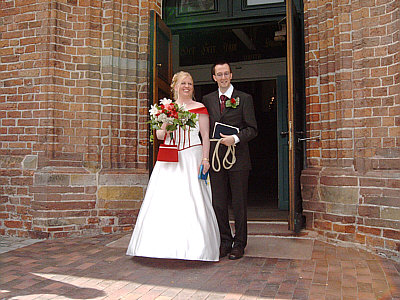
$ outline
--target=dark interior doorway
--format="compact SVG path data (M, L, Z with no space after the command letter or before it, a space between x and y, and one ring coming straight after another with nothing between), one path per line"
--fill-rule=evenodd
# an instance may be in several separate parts
M173 34L173 67L176 71L183 70L191 72L197 82L198 98L216 88L215 84L210 80L209 73L204 67L216 61L225 60L235 64L237 79L234 86L253 95L259 124L260 134L250 145L252 157L253 170L250 176L249 209L249 219L278 220L289 220L289 227L293 230L304 222L301 210L301 199L298 176L301 172L302 160L305 156L304 147L298 147L297 133L304 132L304 117L305 113L304 98L304 40L302 18L303 0L272 1L260 2L233 0L224 0L208 1L200 5L196 1L188 7L183 7L181 1L173 0L163 0L163 18ZM262 110L265 101L271 100L267 97L274 97L276 105L266 112ZM294 106L301 117L294 120ZM278 88L272 93L270 80ZM263 92L266 86L269 92Z
M249 143L252 165L252 169L250 173L249 182L248 207L248 220L287 221L288 210L278 210L278 168L277 121L277 114L276 79L241 82L231 82L235 88L253 95L254 105L258 128L258 136ZM203 96L213 91L217 88L216 84L207 84L203 85L195 85L195 97L200 100Z
M273 64L286 56L286 42L284 36L285 30L282 19L277 19L269 22L254 24L232 24L228 26L209 28L199 28L188 30L182 29L175 32L176 40L176 52L175 69L180 69L191 72L195 80L195 97L199 100L205 95L216 90L217 86L207 71L201 67L222 59L230 62L234 65L232 82L235 88L252 95L254 100L254 105L259 133L257 137L249 143L252 167L249 180L248 209L248 220L287 221L288 211L279 209L279 192L278 137L277 86L277 76L283 75L282 66L278 63ZM265 64L266 60L271 64Z

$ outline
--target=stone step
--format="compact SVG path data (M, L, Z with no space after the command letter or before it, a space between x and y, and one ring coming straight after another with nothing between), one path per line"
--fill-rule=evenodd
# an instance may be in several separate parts
M256 221L248 221L248 235L251 236L259 235L260 236L277 236L300 237L305 237L310 234L307 230L303 230L298 234L288 229L288 222L278 222ZM231 226L233 232L234 230L234 222L230 220L230 224Z

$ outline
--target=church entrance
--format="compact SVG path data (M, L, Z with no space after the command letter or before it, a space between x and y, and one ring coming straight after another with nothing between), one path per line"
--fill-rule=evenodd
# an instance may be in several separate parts
M219 0L208 1L206 5L194 5L205 1L193 1L165 0L163 4L163 18L171 32L170 41L171 74L181 70L191 72L195 83L195 97L199 100L206 94L217 89L216 83L212 80L211 67L214 62L222 59L231 62L233 77L232 83L235 88L251 94L253 98L259 132L258 136L250 143L252 169L249 181L248 220L263 221L289 221L289 229L297 231L302 227L301 206L298 178L301 170L303 149L300 143L303 123L302 119L304 115L301 88L301 76L294 78L296 62L302 56L296 53L294 46L293 29L288 30L287 26L293 27L293 17L287 18L297 13L296 4L301 8L301 0L292 0L287 2L280 0L266 0L248 1L231 0L223 1ZM157 63L163 59L162 53L166 53L165 49L161 52L154 52L154 65L159 71L166 65ZM159 42L158 49L162 44L162 38L155 37L154 41ZM294 120L297 111L300 117ZM297 23L297 31L302 30ZM152 88L157 93L157 86ZM297 107L295 112L293 105Z
M287 221L288 213L288 195L279 194L279 186L283 184L279 182L279 174L284 173L283 167L279 162L279 145L278 122L286 121L279 118L278 102L287 102L287 98L278 98L278 91L277 78L286 76L286 44L284 39L275 39L275 33L282 29L279 21L251 26L206 29L202 28L188 31L179 31L172 35L173 45L173 71L185 70L191 73L195 82L195 96L198 101L205 95L217 89L217 85L212 79L210 72L213 61L220 59L225 59L231 63L233 78L232 83L235 88L252 95L259 133L257 137L249 143L252 165L249 181L248 208L248 219L256 221Z

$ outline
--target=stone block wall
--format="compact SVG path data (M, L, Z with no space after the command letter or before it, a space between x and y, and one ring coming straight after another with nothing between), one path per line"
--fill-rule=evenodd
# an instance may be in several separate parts
M311 141L307 143L307 160L308 168L303 171L302 180L303 206L307 219L308 228L316 230L328 240L353 242L385 254L398 256L400 248L400 2L395 0L310 0L304 1L305 21L307 121L307 133L309 137L320 136L320 141Z
M57 0L9 0L0 3L0 234L37 237L50 237L65 236L90 232L111 232L130 229L134 221L148 179L147 110L147 76L149 13L151 8L161 13L161 0Z
M34 183L30 190L33 196L32 207L32 231L27 233L42 237L62 237L74 235L108 233L130 230L135 222L137 214L144 196L148 177L147 173L140 174L139 172L129 173L129 170L101 171L94 173L81 168L55 168L51 167L43 169L34 175Z

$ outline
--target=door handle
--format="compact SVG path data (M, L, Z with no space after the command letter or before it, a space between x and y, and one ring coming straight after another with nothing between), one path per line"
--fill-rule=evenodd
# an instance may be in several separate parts
M298 138L298 142L303 141L311 140L320 141L320 136L316 136L314 137L302 138Z
M280 135L283 137L287 135L288 135L289 132L287 131L284 131L280 132Z

